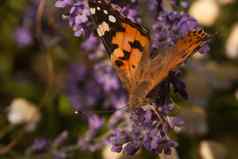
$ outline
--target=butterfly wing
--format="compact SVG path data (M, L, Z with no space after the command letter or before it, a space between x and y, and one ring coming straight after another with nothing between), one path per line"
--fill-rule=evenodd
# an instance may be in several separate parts
M90 10L93 20L96 24L97 28L96 30L98 35L102 40L107 51L110 57L112 64L115 68L120 79L129 92L134 87L135 83L135 78L136 78L135 74L139 64L142 58L143 54L148 52L150 43L149 31L142 26L137 24L126 18L121 16L119 12L113 8L110 4L108 4L103 1L98 1L94 2L91 0L89 0L89 4Z
M201 29L197 29L188 33L187 34L186 36L182 38L177 41L175 47L168 49L165 55L162 56L159 54L154 58L151 61L150 65L146 68L144 77L143 81L147 81L146 91L144 92L144 96L148 95L149 92L168 76L169 72L173 70L180 64L184 62L200 48L204 45L209 38L209 35L202 30Z
M144 98L145 99L149 92L168 76L169 72L175 69L180 64L189 58L197 49L201 47L208 37L208 36L203 30L197 30L190 32L184 37L177 41L175 47L168 49L164 55L159 54L151 60L149 49L150 39L148 31L142 26L135 23L120 15L120 13L111 6L103 1L95 1L89 0L90 11L93 19L97 27L97 35L101 38L119 77L128 91L130 96L129 101L131 107L139 106L137 101Z
M152 59L147 55L145 54L143 59L141 61L142 64L138 65L144 67L138 67L137 71L140 77L139 78L138 84L134 88L131 93L129 97L129 108L132 109L136 107L140 106L148 102L146 96L160 83L168 76L169 72L173 70L180 64L187 60L190 56L194 54L196 50L200 48L205 44L209 37L203 30L195 30L190 32L185 36L177 41L175 46L171 48L168 49L163 55L159 54Z

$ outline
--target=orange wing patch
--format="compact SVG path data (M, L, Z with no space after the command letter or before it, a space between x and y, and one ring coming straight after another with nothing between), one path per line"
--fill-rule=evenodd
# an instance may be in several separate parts
M117 32L113 38L112 39L112 43L118 47L113 51L113 52L111 56L112 63L115 64L121 72L129 77L127 78L131 80L129 81L133 81L135 76L134 76L136 68L141 60L142 54L143 54L145 49L149 48L150 41L148 37L144 35L136 28L130 25L131 24L122 23L123 28L125 28L125 32Z
M122 82L127 89L129 91L135 78L135 73L144 54L144 50L148 50L150 43L149 31L142 26L135 23L124 17L108 3L104 1L89 1L89 5L91 13L92 18L96 25L96 30L98 35L102 41L111 59L112 63L116 70Z

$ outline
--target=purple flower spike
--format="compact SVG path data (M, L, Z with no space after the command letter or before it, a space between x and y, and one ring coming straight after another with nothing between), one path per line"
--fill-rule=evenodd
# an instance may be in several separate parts
M64 16L67 17L69 24L72 28L74 32L74 35L78 37L82 35L87 35L88 31L88 27L92 24L89 22L89 18L90 14L88 6L87 1L81 0L74 2L71 0L57 0L55 4L56 7L60 8L64 8L69 6L68 16Z
M67 87L68 93L68 94L73 105L76 110L83 111L89 109L99 100L101 96L100 92L100 88L98 84L93 81L94 79L89 77L92 75L88 74L93 70L91 70L85 67L87 66L81 65L73 64L70 66L69 73L69 77L67 83L68 89Z
M177 144L167 136L168 132L170 128L168 120L164 118L168 115L162 115L161 113L161 118L163 118L167 121L160 121L159 117L155 117L152 111L150 110L144 110L140 108L139 108L128 115L130 115L130 126L121 130L115 130L110 140L114 150L117 148L121 151L121 147L122 147L122 151L128 154L129 155L133 155L142 147L146 148L147 150L152 152L155 153L159 153L164 152L168 155L171 151L171 149L177 146ZM177 125L181 124L180 123L179 121L178 123L173 123Z

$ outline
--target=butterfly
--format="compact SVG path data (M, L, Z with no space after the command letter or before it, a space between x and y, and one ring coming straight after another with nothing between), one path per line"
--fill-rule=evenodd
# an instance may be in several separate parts
M98 36L102 41L110 57L112 65L128 93L129 98L128 105L128 109L132 109L149 104L152 100L147 97L149 93L167 77L169 73L175 69L192 55L203 45L205 41L207 41L209 36L201 29L197 29L187 33L183 38L177 40L175 46L167 49L165 54L158 53L155 57L151 57L150 50L151 40L149 32L145 27L136 23L121 15L118 10L108 3L104 1L100 0L95 1L89 0L89 7L92 19L96 25L96 31Z

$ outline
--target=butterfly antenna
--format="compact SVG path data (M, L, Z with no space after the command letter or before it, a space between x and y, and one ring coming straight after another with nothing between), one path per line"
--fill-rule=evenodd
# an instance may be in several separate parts
M106 111L102 110L103 111L99 110L98 112L102 112L106 113L104 112L113 113L117 111L127 111L128 109L128 105L129 104L125 105L121 107L114 110L104 110Z
M99 113L99 114L108 113L113 113L117 111L127 111L128 109L128 105L129 104L125 105L117 109L109 110L90 110L86 112L84 111L79 110L75 111L76 115L78 113L82 114L86 116L89 116L90 112Z

